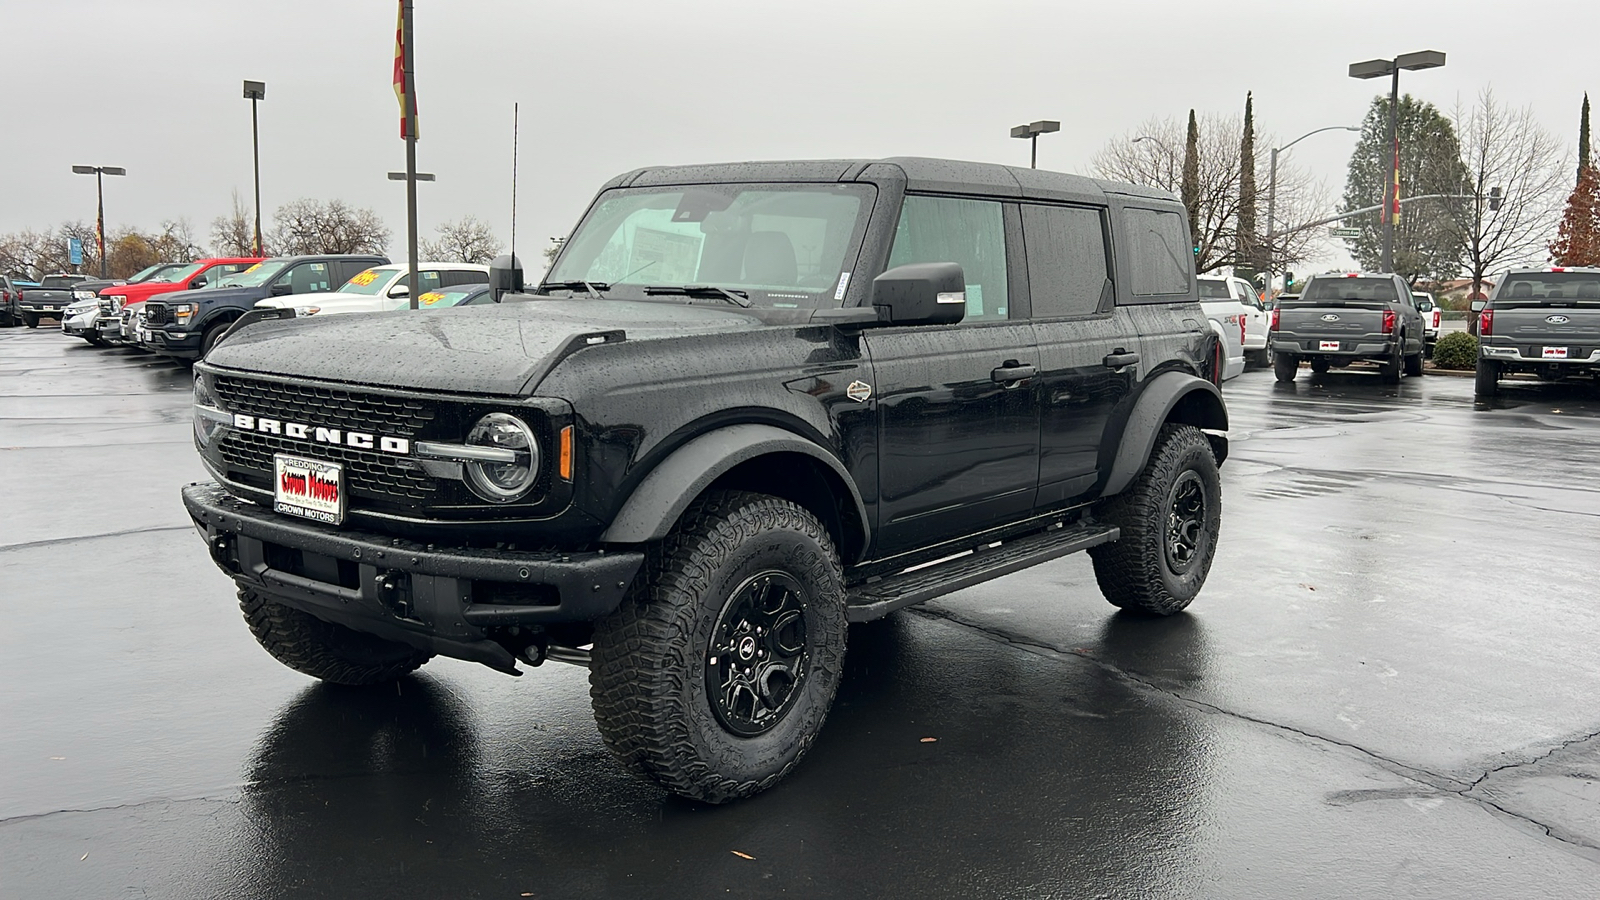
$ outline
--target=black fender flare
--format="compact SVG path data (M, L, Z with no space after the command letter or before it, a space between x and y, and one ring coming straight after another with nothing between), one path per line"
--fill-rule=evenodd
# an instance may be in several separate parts
M723 475L744 462L773 453L798 453L819 461L832 471L849 492L863 535L871 535L864 501L844 465L824 448L790 431L768 424L748 423L719 428L691 439L658 464L634 489L599 540L606 543L640 543L664 538L691 502Z
M1113 464L1101 496L1111 496L1124 490L1146 465L1162 425L1174 418L1174 410L1178 411L1177 419L1209 431L1226 432L1228 428L1227 411L1220 390L1209 381L1185 372L1167 371L1154 377L1139 394L1127 418ZM1208 434L1220 466L1227 454L1226 436Z

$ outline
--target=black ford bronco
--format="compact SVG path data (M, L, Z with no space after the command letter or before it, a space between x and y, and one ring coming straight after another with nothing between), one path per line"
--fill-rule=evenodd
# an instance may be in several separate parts
M1106 598L1128 611L1168 615L1186 607L1204 584L1218 538L1227 413L1210 369L1212 333L1198 304L1184 208L1167 193L1053 173L981 164L902 158L649 168L613 179L598 194L540 286L520 291L520 271L502 262L491 274L504 302L480 308L255 322L239 325L195 368L195 443L216 483L188 485L182 497L218 565L237 580L244 616L260 644L286 665L326 681L362 685L395 679L442 653L512 674L550 659L587 665L599 733L627 767L682 795L721 803L774 785L800 760L818 733L842 676L847 625L1085 549Z

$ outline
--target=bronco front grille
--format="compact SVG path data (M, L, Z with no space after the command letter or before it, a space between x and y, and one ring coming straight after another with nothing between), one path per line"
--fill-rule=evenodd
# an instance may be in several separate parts
M352 495L392 503L426 502L433 499L438 489L438 481L416 468L414 462L404 458L325 444L316 444L259 433L230 431L220 443L220 454L230 468L245 476L246 482L265 489L271 489L275 453L289 453L343 464L347 485Z
M145 306L145 317L147 325L161 325L168 324L170 320L169 309L165 303L147 302Z
M335 388L216 376L213 385L227 412L275 419L305 422L408 439L415 438L436 416L434 405L422 400Z

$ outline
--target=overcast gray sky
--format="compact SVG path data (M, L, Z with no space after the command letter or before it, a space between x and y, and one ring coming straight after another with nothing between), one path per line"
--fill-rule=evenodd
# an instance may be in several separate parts
M1258 128L1286 140L1324 124L1358 124L1379 83L1346 78L1348 63L1427 48L1447 52L1447 68L1403 75L1402 88L1447 109L1490 84L1511 105L1532 104L1543 124L1574 145L1582 92L1600 93L1595 6L1589 2L1233 0L1081 3L1028 0L811 0L785 3L724 0L416 0L420 167L440 180L419 188L422 233L470 212L509 236L512 101L523 110L518 243L524 257L573 225L601 181L644 165L753 159L919 155L1026 164L1027 142L1008 139L1009 126L1039 118L1061 119L1064 131L1040 139L1040 167L1084 173L1098 148L1151 116L1240 112L1247 89L1255 92ZM396 3L391 0L0 0L5 47L0 94L0 232L94 217L94 181L69 173L70 164L125 165L128 177L107 180L107 223L153 227L163 218L186 217L203 237L236 188L247 199L251 189L249 103L240 97L244 77L268 82L261 110L263 206L267 213L295 197L334 198L377 209L395 231L390 256L404 256L404 189L384 176L405 166L390 75ZM1297 145L1292 155L1339 196L1354 134L1328 133Z

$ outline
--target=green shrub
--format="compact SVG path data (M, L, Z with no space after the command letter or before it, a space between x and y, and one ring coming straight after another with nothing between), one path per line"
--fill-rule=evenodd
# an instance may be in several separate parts
M1434 348L1433 361L1437 367L1442 369L1465 370L1475 369L1478 356L1478 339L1473 335L1462 331L1448 333L1440 337Z

